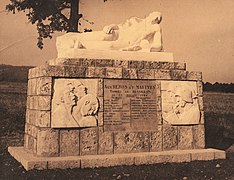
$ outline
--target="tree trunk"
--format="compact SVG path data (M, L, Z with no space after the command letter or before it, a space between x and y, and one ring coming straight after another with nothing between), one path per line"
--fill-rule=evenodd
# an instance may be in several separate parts
M79 14L79 0L71 0L70 16L69 21L69 30L67 31L72 32L78 32L78 20L79 20L81 16Z

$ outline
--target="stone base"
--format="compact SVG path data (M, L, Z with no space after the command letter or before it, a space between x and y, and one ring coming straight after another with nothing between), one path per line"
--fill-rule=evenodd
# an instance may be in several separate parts
M124 60L128 60L143 61L141 60L148 61L167 62L173 62L173 53L165 52L150 52L152 53L146 52L126 51L117 51L111 50L107 51L101 50L92 50L84 49L86 50L81 49L77 50L78 49L69 49L69 50L58 53L58 58L54 61L51 60L48 64L53 65L63 64L62 59L65 58L70 58L89 59L107 59Z
M122 165L136 165L147 164L166 163L170 163L175 162L173 163L189 162L197 160L204 160L225 159L226 157L225 151L213 149L202 149L184 150L180 150L157 152L134 153L130 154L94 155L79 156L59 157L37 157L27 151L22 147L9 147L8 150L11 155L18 161L23 165L26 170L36 169L40 170L47 169L61 168L59 169L74 168L87 168L106 167Z

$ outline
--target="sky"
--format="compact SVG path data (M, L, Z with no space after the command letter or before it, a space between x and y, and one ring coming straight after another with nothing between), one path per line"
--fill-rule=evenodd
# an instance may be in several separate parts
M234 0L140 0L110 0L104 3L103 0L81 0L80 5L80 12L84 14L84 18L95 23L91 25L81 20L82 25L81 30L84 28L90 28L94 30L100 30L106 25L114 23L118 24L123 22L128 18L132 16L143 18L153 11L158 11L162 13L163 19L161 24L163 41L164 48L166 52L172 52L174 56L174 61L179 62L186 62L188 71L199 71L203 72L203 79L206 83L208 81L212 83L217 82L227 83L234 82ZM44 50L39 50L36 45L37 39L37 34L35 26L29 23L24 13L11 14L4 11L5 6L10 0L0 0L0 64L23 65L29 65L38 66L43 64L47 61L56 57L55 37L45 41Z

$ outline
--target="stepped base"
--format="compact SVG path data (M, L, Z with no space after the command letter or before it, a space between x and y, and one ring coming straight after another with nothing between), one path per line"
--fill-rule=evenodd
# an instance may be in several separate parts
M27 151L22 147L9 147L8 150L11 155L19 162L23 165L26 170L36 169L40 170L47 169L61 168L59 169L74 168L85 168L106 167L122 165L138 165L145 164L168 163L175 162L173 163L189 162L197 160L205 160L203 161L218 159L225 159L226 157L225 151L213 149L202 149L182 150L178 150L158 152L146 152L142 153L122 154L100 155L73 156L65 157L37 157Z

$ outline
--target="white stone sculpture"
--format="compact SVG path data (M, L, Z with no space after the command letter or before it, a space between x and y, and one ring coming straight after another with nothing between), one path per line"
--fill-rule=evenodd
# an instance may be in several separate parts
M54 82L56 87L53 98L52 105L52 128L75 127L86 127L97 126L97 114L99 106L98 99L93 95L87 93L87 88L78 80L61 79Z
M164 87L164 83L162 83L162 89L165 89L162 93L162 113L164 122L169 124L178 125L198 124L200 120L200 112L198 102L198 98L196 92L196 86L195 82L190 83L186 82L166 82L168 86Z
M102 31L98 31L83 33L68 33L64 35L57 38L56 44L58 53L69 51L71 49L82 49L105 50L112 50L133 51L154 52L158 52L162 50L162 41L160 23L162 19L161 13L157 12L154 12L144 19L142 19L135 17L128 19L125 23L117 25L113 24L104 27Z

